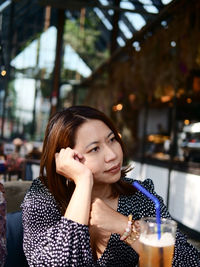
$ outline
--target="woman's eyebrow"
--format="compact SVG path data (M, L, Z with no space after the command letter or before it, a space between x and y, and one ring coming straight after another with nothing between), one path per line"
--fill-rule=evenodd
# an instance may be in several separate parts
M107 139L113 134L114 134L112 130L108 135L106 139Z

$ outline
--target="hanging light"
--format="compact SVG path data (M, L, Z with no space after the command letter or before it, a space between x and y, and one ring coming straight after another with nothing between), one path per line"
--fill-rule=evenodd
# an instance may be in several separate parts
M185 119L184 122L185 125L189 125L190 121L187 119Z
M129 94L129 100L132 104L135 100L136 98L136 95L134 94Z
M5 76L7 73L5 67L6 66L1 66L1 76Z
M119 111L121 111L123 109L123 105L119 103L119 104L113 106L112 108L114 112Z
M176 47L176 42L175 41L171 41L170 45L172 46L170 47Z
M192 103L192 99L191 98L187 98L187 100L186 100L188 104Z
M171 100L171 96L165 95L166 96L161 96L161 102L166 103L164 102L169 102Z
M1 73L2 76L5 76L7 72L5 71L7 70L2 70Z

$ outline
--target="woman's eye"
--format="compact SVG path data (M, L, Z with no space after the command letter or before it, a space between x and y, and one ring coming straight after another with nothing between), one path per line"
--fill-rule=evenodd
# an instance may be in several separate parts
M115 136L111 138L110 141L110 142L114 142L116 140Z
M97 152L99 149L99 147L95 147L93 148L88 152Z

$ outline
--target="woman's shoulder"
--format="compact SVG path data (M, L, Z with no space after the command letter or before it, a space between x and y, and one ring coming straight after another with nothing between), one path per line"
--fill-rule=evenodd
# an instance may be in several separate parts
M52 203L53 201L55 204L55 200L53 196L46 186L44 185L40 179L41 178L37 178L35 179L34 179L31 185L24 198L24 200L22 204L22 207L27 204L29 205L31 203L35 203L35 205L40 205L40 203L45 203L45 205L48 205L48 203Z
M47 227L49 227L59 220L61 217L60 211L57 204L55 199L48 189L42 182L39 178L37 178L33 180L32 184L27 192L21 205L23 218L23 224L26 225L28 224L33 229L37 229L38 232Z
M37 178L35 178L32 183L27 193L30 194L45 194L50 193L48 189L42 182L39 177Z

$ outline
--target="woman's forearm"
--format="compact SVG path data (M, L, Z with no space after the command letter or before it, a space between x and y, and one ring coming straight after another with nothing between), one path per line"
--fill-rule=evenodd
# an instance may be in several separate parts
M91 178L85 178L80 182L76 185L75 189L68 206L64 215L66 218L82 224L88 225L91 205L91 194L93 183L93 179Z

